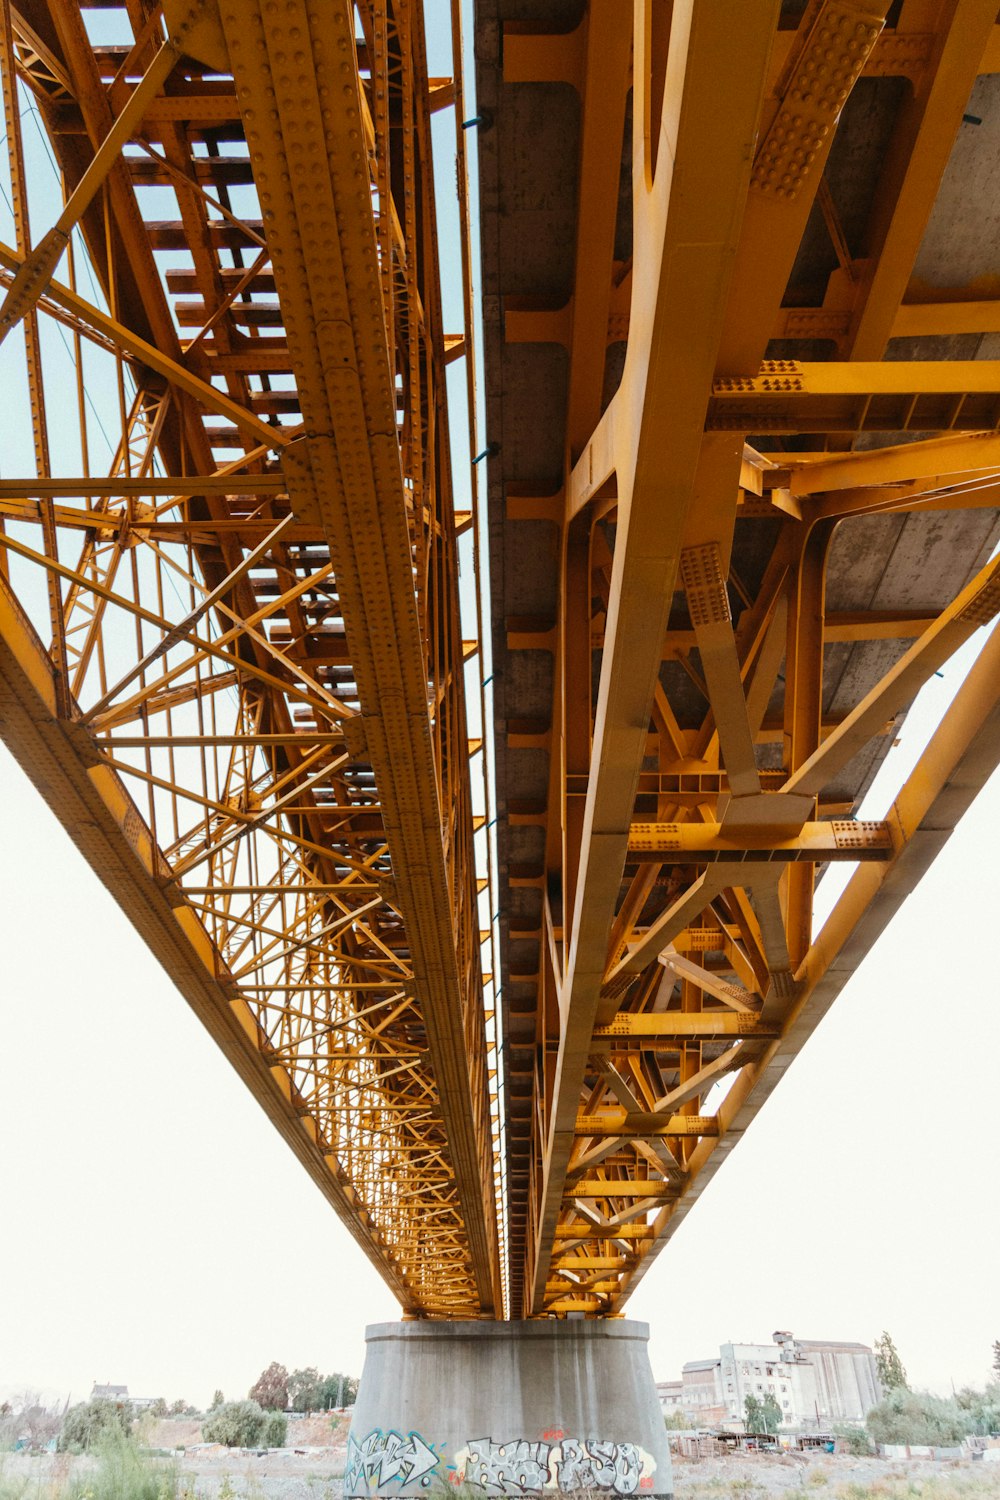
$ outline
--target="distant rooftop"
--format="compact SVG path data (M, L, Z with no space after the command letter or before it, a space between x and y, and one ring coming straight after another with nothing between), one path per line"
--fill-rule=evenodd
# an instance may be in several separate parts
M872 1353L870 1346L857 1342L846 1342L840 1341L796 1339L795 1342L798 1347L804 1349L824 1349L850 1351L862 1353Z

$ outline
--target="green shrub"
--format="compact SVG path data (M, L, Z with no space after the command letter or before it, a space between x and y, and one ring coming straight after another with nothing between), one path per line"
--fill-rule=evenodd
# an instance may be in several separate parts
M104 1398L97 1398L85 1403L80 1403L70 1409L66 1415L58 1445L60 1451L79 1452L90 1450L107 1437L130 1437L133 1419L131 1407L126 1403L117 1403Z
M958 1391L956 1398L957 1404L967 1415L972 1432L982 1435L1000 1433L1000 1381L994 1381L987 1384L985 1390L981 1392L967 1387Z
M142 1456L131 1438L120 1428L110 1428L93 1442L91 1449L97 1459L97 1465L87 1473L73 1474L59 1500L178 1500L178 1474L176 1465L152 1462Z
M287 1435L287 1417L283 1412L275 1411L270 1411L265 1414L265 1418L260 1440L261 1445L271 1448L280 1448L285 1446Z
M939 1398L927 1392L915 1392L903 1387L897 1387L886 1394L881 1402L869 1411L866 1418L866 1426L873 1440L881 1444L952 1446L958 1445L972 1426L968 1412L962 1410L954 1399Z
M868 1432L863 1428L847 1425L838 1425L833 1429L837 1438L850 1454L858 1456L867 1456L874 1454L874 1446Z
M202 1425L202 1433L206 1441L219 1443L229 1447L242 1447L249 1448L261 1446L265 1425L269 1416L256 1401L244 1400L224 1403L214 1411ZM282 1413L274 1413L283 1424L285 1420Z

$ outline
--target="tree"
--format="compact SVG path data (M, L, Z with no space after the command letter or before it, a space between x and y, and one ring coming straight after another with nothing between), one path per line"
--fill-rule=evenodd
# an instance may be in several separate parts
M833 1429L838 1442L844 1446L849 1454L857 1456L870 1456L874 1454L874 1446L868 1433L863 1427L859 1427L849 1424L836 1424Z
M980 1435L990 1435L1000 1432L1000 1381L988 1383L984 1391L978 1391L971 1388L964 1388L958 1392L955 1399L960 1409L966 1414L970 1427L970 1431Z
M63 1421L57 1410L50 1410L43 1405L38 1393L28 1391L14 1397L13 1402L5 1401L0 1408L0 1448L12 1447L18 1439L26 1439L30 1449L44 1448L53 1437L58 1437Z
M212 1399L208 1412L213 1412L223 1405L225 1400L222 1390L217 1388L214 1393Z
M239 1447L252 1448L260 1445L267 1415L259 1403L253 1399L223 1403L203 1422L202 1433L206 1441L219 1443L229 1447Z
M992 1368L994 1373L998 1380L1000 1380L1000 1340L995 1340L993 1344L993 1363Z
M261 1445L270 1448L281 1448L285 1446L287 1435L288 1422L284 1412L271 1411L266 1413L260 1439Z
M752 1393L747 1395L744 1402L746 1431L752 1433L775 1434L782 1421L782 1411L772 1392L767 1392L762 1400Z
M256 1402L262 1407L269 1410L284 1410L288 1405L288 1389L289 1379L287 1369L282 1365L273 1361L262 1373L249 1392L249 1399Z
M185 1415L188 1410L188 1404L183 1398L179 1398L170 1404L169 1411L169 1415L174 1416L180 1416Z
M154 1418L165 1418L168 1414L168 1409L166 1401L163 1397L157 1397L153 1402L149 1409Z
M320 1409L327 1409L353 1405L357 1398L358 1379L338 1373L334 1373L323 1378L320 1387Z
M309 1412L323 1409L323 1401L322 1380L316 1367L294 1370L288 1380L289 1405L294 1411Z
M82 1452L91 1448L102 1439L117 1436L129 1437L131 1433L133 1415L129 1403L119 1403L103 1398L96 1398L88 1402L78 1404L67 1411L59 1441L59 1450L65 1452Z
M763 1424L763 1432L775 1435L782 1421L782 1411L773 1393L769 1391L764 1397L761 1407L761 1416Z
M969 1414L962 1409L956 1400L936 1397L927 1392L914 1392L901 1384L888 1391L882 1401L867 1413L866 1426L873 1440L882 1444L924 1444L938 1446L956 1446L970 1429Z
M874 1344L877 1374L884 1391L888 1393L897 1389L908 1389L906 1373L893 1341L888 1331L883 1331L882 1335L876 1340Z

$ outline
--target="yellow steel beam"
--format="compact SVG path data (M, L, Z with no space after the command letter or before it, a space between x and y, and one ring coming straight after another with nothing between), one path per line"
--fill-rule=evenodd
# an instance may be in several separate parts
M662 1040L673 1040L690 1037L722 1038L729 1037L767 1037L772 1029L768 1023L724 1008L694 1012L621 1012L610 1024L595 1026L590 1042L591 1051L615 1052L620 1044L623 1050L631 1040L639 1038Z
M16 17L13 45L67 182L65 210L33 254L0 248L7 314L54 318L72 334L78 370L76 411L85 472L88 454L82 343L120 404L121 434L109 474L60 479L42 452L37 478L3 485L0 517L40 527L39 547L0 529L0 571L47 587L67 648L47 652L32 629L34 593L0 598L0 672L4 734L251 1088L407 1308L457 1318L500 1310L490 1110L457 586L457 533L442 396L447 353L439 307L429 117L433 103L418 13L400 1L383 7L392 41L373 77L347 1L275 16L239 6L224 15L236 53L252 32L263 56L237 73L266 72L289 24L310 31L307 76L262 135L250 96L227 80L214 107L172 108L162 86L228 68L226 37L204 7L188 8L164 45L158 18L140 26L124 73L108 81L76 7L51 7L44 57ZM110 314L75 292L81 240L74 236L66 286L48 281L55 254L77 223ZM304 132L337 139L297 181L298 203L269 205ZM180 209L176 226L143 219L135 183L169 181ZM197 132L218 119L238 134L243 110L252 152L201 153ZM244 220L227 205L228 186L253 174L265 221ZM197 291L197 337L182 350L176 329L190 324L190 308L171 302L173 280ZM247 292L278 299L260 310L267 338L246 337ZM300 213L324 216L323 253L300 237ZM160 272L153 254L166 243L189 261ZM368 101L378 82L388 106L373 120ZM379 277L376 232L388 245L387 279ZM62 108L74 116L70 134L56 128ZM308 249L308 276L294 259Z
M784 788L785 794L817 795L870 739L878 726L909 702L928 679L978 628L991 622L1000 609L1000 558L986 565L948 609L934 622L873 690L790 777Z
M861 360L880 359L891 334L962 118L987 49L993 39L997 17L990 0L950 0L944 5L926 70L902 110L883 168L868 232L870 250L853 308L848 345L852 357Z
M722 1142L736 1143L866 954L924 874L1000 760L1000 630L995 627L951 707L895 799L889 818L893 831L893 858L887 863L859 867L796 973L798 991L781 1028L781 1038L743 1071L716 1113ZM633 1271L626 1272L620 1283L620 1299L630 1294L653 1262L652 1246L660 1247L672 1236L725 1158L707 1138L688 1161L690 1181L682 1199L657 1215L647 1249Z
M936 431L992 429L1000 420L1000 363L975 360L802 363L792 360L765 361L758 375L718 379L714 384L705 424L709 431L801 432L856 431Z
M354 1212L335 1162L317 1142L313 1123L284 1068L276 1068L264 1033L252 1016L230 976L220 970L218 953L186 905L177 905L163 879L162 860L121 777L97 764L87 741L72 724L59 719L50 658L25 618L8 584L0 578L0 700L5 740L88 862L112 894L312 1178L343 1219L354 1238L403 1300L407 1294L387 1259L386 1248L370 1220Z
M354 144L365 131L357 77L346 91L340 83L338 55L354 45L353 11L344 1L301 3L278 19L256 3L248 7L224 0L219 9L241 100L274 95L277 119L266 137L256 130L244 106L257 191L273 206L267 239L286 326L296 348L299 397L310 433L285 457L291 500L297 514L320 519L330 542L364 710L366 741L380 787L400 906L406 915L433 1063L469 1241L481 1313L495 1311L500 1295L488 1105L474 1050L486 1051L482 1023L472 1029L454 945L453 904L461 901L468 919L472 906L470 892L452 889L441 845L442 806L427 708L424 654L413 593L413 563L395 427L395 388L387 354L367 163ZM304 86L280 64L294 33L310 36L316 68ZM323 89L339 101L334 112L323 106ZM307 148L306 140L325 142L323 152ZM286 170L290 155L299 162L293 175Z
M764 354L765 342L771 331L770 311L781 303L834 139L835 121L879 40L888 5L882 0L823 0L807 8L802 25L789 34L790 48L764 107L761 132L755 151L751 189L729 294L729 314L719 353L719 370L728 375L755 369Z
M986 361L873 362L809 363L763 358L817 192L859 309L889 286L875 261L857 276L829 186L819 181L840 111L857 76L898 66L914 79L919 104L901 116L897 145L955 113L961 75L983 51L986 7L954 0L914 49L907 33L879 35L886 8L815 2L795 35L779 34L761 109L748 199L730 178L734 267L710 308L697 300L715 264L686 269L689 305L699 321L682 354L656 323L670 288L643 266L682 265L683 249L671 237L684 218L646 216L660 91L670 116L671 166L697 198L697 161L685 158L685 52L693 37L686 9L671 30L665 70L656 28L635 34L634 261L622 272L632 294L625 368L618 391L566 476L563 593L557 626L511 628L508 650L555 651L554 641L578 642L594 614L590 648L602 651L599 691L591 705L588 662L566 650L550 735L568 747L555 795L517 821L548 823L547 889L562 876L562 926L551 942L554 1003L539 989L548 1047L559 1046L540 1086L530 1231L526 1312L569 1310L547 1271L555 1243L581 1244L592 1172L651 1188L659 1172L668 1204L646 1228L641 1265L649 1262L700 1173L729 1150L727 1106L706 1122L703 1098L720 1078L735 1075L728 1099L749 1099L802 995L802 957L811 951L813 866L838 858L883 871L902 856L896 824L858 825L815 799L893 721L928 675L997 610L993 569L986 569L947 610L825 609L826 568L837 524L856 516L995 506L999 492L1000 373ZM914 646L833 725L824 673L825 649L858 647L871 673L869 640L914 640ZM780 433L955 432L975 433L842 455L781 451ZM747 584L735 521L740 515L778 522L778 539L761 583ZM885 256L899 271L918 196L907 178ZM543 76L577 78L581 57L571 38L540 48ZM783 699L783 776L760 772L757 747L774 733L774 694ZM620 1309L639 1266L600 1281L592 1314ZM572 345L561 312L505 332ZM715 363L696 453L689 410L709 350ZM797 333L850 342L850 299L834 306L838 328ZM643 468L645 424L655 410L660 472ZM548 519L543 502L508 499L508 515ZM765 457L743 447L747 433L771 435ZM553 823L562 813L563 862L553 861ZM534 44L526 41L510 64L521 77ZM708 711L692 730L691 687ZM654 404L673 378L674 410ZM720 43L713 82L729 75ZM614 1236L609 1219L590 1238ZM629 1214L649 1217L640 1195ZM953 36L959 11L970 25ZM747 117L737 112L730 143ZM686 673L687 698L673 686Z
M841 820L828 823L806 822L790 833L783 810L787 805L782 794L761 797L759 820L745 829L715 822L661 824L633 822L628 836L628 853L630 857L682 864L743 861L748 863L858 861L887 858L891 850L890 834L884 823ZM753 878L741 872L741 881ZM870 731L864 734L864 741L871 737Z
M789 456L789 488L794 496L825 494L834 491L908 485L942 476L967 476L973 473L996 476L1000 473L1000 436L992 432L978 432L966 435L946 436L873 450L842 454L819 454L807 459L800 455Z
M635 242L632 301L644 314L633 322L624 382L580 461L589 493L613 471L617 474L618 523L599 710L562 1000L562 1028L528 1303L540 1311L566 1167L571 1153L578 1097L598 1005L616 889L626 852L635 782L639 770L687 504L700 456L699 430L717 355L725 291L749 180L749 156L756 129L775 8L766 4L745 11L708 10L685 4L673 7L661 120L656 119L653 68L642 6L634 38L635 128L633 163ZM629 674L611 673L611 662L629 660ZM667 476L660 458L666 444L673 457Z

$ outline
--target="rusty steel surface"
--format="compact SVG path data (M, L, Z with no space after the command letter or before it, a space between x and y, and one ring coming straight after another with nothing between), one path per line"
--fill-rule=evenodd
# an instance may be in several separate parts
M409 1315L454 1318L616 1315L1000 759L1000 269L996 265L1000 35L994 0L476 0L477 113L464 104L460 0L432 12L451 32L453 77L429 76L423 0L0 0L0 58L8 158L10 243L0 243L0 351L17 473L0 478L0 733ZM463 429L476 442L475 298L466 159L478 152L489 513L495 787L468 716L490 725L483 643L463 638L463 608L481 592L476 494L454 494L446 368L464 359ZM916 693L967 643L983 649L912 772L875 813L859 808ZM463 327L445 330L431 118L450 110L459 202L452 276ZM842 891L821 928L814 898L846 868ZM57 182L39 194L32 119ZM499 913L500 973L483 973ZM460 549L471 544L474 578L458 583ZM496 825L498 886L485 847Z
M757 4L596 0L482 0L477 9L484 308L498 793L501 986L512 1315L617 1314L1000 758L1000 639L995 631L910 776L874 821L857 812L916 692L1000 610L1000 577L991 558L1000 533L1000 309L995 252L1000 35L990 0L764 0ZM851 873L824 926L813 915L817 882L838 861Z

